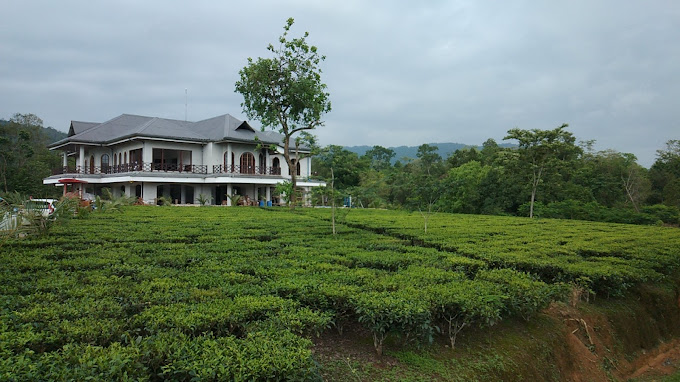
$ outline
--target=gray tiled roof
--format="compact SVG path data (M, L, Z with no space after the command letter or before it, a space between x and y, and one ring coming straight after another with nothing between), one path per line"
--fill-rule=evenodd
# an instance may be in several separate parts
M256 138L265 143L281 144L283 136L275 131L257 132L246 122L241 121L228 114L219 116L196 122L192 122L127 114L123 114L104 123L93 123L72 121L71 126L74 134L49 146L54 147L69 143L82 143L109 144L122 139L137 137L149 137L184 140L201 142L234 141L254 142Z
M68 136L74 136L72 135L78 134L87 130L100 124L101 123L95 122L88 122L76 121L72 121L70 127L69 131Z

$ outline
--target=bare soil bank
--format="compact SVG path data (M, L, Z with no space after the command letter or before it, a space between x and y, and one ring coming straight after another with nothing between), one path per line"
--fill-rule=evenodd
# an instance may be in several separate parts
M342 335L331 333L315 340L314 353L321 365L324 379L330 381L412 380L483 381L650 381L680 371L680 282L658 286L642 285L622 298L585 302L555 303L539 315L527 322L522 320L506 321L490 328L473 329L462 333L456 349L452 350L443 342L421 349L408 344L401 338L392 338L386 347L386 354L381 357L376 355L368 333L359 328L349 328Z

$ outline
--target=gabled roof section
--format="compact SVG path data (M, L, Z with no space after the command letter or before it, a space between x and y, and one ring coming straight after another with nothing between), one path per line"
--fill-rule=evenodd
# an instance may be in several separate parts
M83 132L100 124L101 123L95 122L70 121L71 122L68 134L69 137Z
M192 125L192 129L207 136L213 141L236 141L253 142L257 139L266 143L281 144L283 136L275 132L264 132L256 131L248 122L239 120L228 114L223 115L197 122Z
M259 141L266 144L282 145L283 135L273 131L257 131L248 122L239 120L228 114L222 115L196 122L192 122L177 120L126 114L123 114L108 121L100 123L72 121L68 137L48 146L52 148L61 147L70 143L78 143L106 145L125 139L139 137L193 141L198 142L218 142L222 141L251 142Z
M252 132L256 132L255 131L247 122L248 121L245 121L239 125L236 129L237 130L247 130Z

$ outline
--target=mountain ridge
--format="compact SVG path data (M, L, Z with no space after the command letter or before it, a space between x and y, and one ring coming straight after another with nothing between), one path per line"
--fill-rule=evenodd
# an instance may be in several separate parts
M438 147L437 153L444 159L445 159L456 151L465 148L475 148L481 151L482 145L471 145L459 143L447 142L442 143L427 143L428 145ZM415 159L419 146L392 146L387 148L391 149L396 153L392 161L394 164L397 160L402 161L405 159ZM355 153L361 156L374 147L367 145L358 145L356 146L343 146L344 149ZM513 147L517 145L508 143L500 143L499 147Z

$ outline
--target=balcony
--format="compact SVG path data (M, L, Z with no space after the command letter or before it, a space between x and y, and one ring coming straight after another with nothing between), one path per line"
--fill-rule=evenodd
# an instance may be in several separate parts
M66 166L52 170L52 175L71 174L86 174L99 175L120 174L134 172L166 172L181 173L208 174L208 165L189 165L149 163L141 162L143 163L134 163L117 165L91 166L86 166L81 168L81 166Z
M131 173L134 172L161 173L166 172L179 173L208 174L208 165L187 165L171 164L149 163L141 162L143 163L134 163L117 165L93 166L66 166L58 168L52 170L52 175L73 174L107 175ZM213 165L213 174L248 175L281 176L281 167L250 166L232 165L228 166L220 165Z
M252 166L248 165L230 165L226 166L222 165L213 165L213 173L216 174L224 173L234 175L260 175L281 176L281 168L279 167Z

